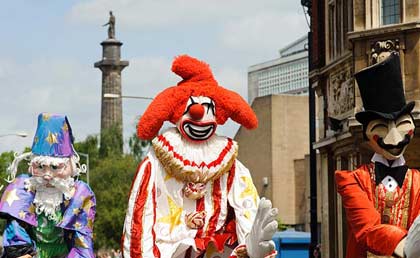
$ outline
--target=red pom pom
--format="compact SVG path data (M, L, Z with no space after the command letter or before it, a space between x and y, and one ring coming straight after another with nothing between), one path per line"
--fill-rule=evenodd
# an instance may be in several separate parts
M200 104L196 103L198 104L193 104L189 109L189 113L191 118L194 120L201 120L204 115L205 109L204 111L204 107Z
M179 55L174 61L172 65L172 71L183 78L186 81L193 81L210 80L214 80L212 73L208 64L195 58L191 57L187 55Z

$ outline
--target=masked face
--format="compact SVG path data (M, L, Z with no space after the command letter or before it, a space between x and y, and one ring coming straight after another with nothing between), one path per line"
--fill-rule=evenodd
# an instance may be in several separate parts
M65 180L69 179L72 175L73 170L72 165L69 159L67 158L62 159L58 158L51 162L45 162L42 158L38 159L36 158L31 162L30 171L34 177L41 179L44 181L47 187L54 187L53 182L60 180Z
M369 122L366 128L366 135L369 141L369 143L375 152L382 155L384 157L389 160L394 160L400 157L404 152L413 136L415 127L413 120L409 114L400 116L397 120L377 119Z
M215 105L214 101L210 98L201 96L197 97L191 96L187 103L186 108L183 115L176 125L181 134L188 140L196 142L205 141L211 137L216 130L217 125L216 121L215 112Z

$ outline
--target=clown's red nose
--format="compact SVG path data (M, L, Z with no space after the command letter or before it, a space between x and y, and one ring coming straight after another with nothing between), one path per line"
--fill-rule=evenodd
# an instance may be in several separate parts
M194 120L201 120L204 115L205 109L204 111L204 107L200 104L196 103L197 104L193 104L189 109L189 111L190 117Z

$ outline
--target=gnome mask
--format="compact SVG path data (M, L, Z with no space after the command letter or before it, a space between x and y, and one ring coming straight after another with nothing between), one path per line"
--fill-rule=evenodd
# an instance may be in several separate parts
M375 152L382 155L385 158L389 160L394 160L402 156L408 145L410 141L413 137L415 126L412 118L408 113L399 117L395 120L381 119L376 119L371 121L367 124L365 133L370 145Z

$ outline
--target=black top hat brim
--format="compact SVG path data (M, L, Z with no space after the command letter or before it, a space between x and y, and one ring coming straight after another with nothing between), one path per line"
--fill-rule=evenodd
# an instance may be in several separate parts
M384 113L376 111L368 110L363 111L356 113L355 117L357 121L358 121L363 125L365 125L371 121L377 119L383 119L394 120L401 116L401 115L408 114L412 111L416 103L412 101L408 103L400 110L395 112L389 113Z

